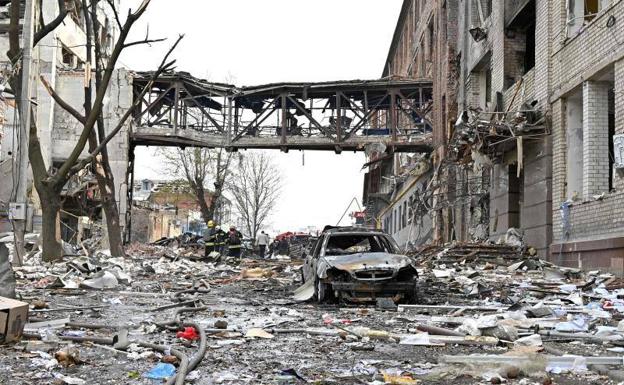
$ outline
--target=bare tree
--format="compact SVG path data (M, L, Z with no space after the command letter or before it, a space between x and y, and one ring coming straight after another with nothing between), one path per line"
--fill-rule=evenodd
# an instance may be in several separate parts
M173 176L183 178L188 184L196 199L205 223L207 224L209 220L214 220L220 206L224 190L231 175L231 163L234 155L222 149L192 148L188 148L182 149L178 148L176 149L164 149L160 151L161 156L165 159L169 173ZM210 182L215 187L212 193L210 205L205 201L206 189Z
M134 45L152 43L147 37L139 42L125 43L134 24L144 13L151 0L144 0L134 12L130 10L124 22L120 19L113 2L106 2L113 8L120 31L119 36L110 55L105 63L101 60L101 52L96 47L96 85L94 90L90 81L85 86L85 96L84 115L60 98L56 92L42 79L48 90L60 107L66 110L82 124L82 130L78 140L68 157L57 170L47 166L42 153L35 119L31 119L28 152L34 179L34 186L42 202L42 236L43 258L48 261L62 258L62 249L56 234L58 217L61 206L61 191L69 179L87 165L103 158L107 143L121 130L132 113L137 107L142 96L152 87L155 80L164 72L170 70L175 62L167 62L169 56L180 40L181 36L167 53L159 67L153 74L151 80L142 91L139 97L120 119L117 124L106 136L103 131L103 117L102 113L105 97L117 62L123 50ZM11 18L9 32L10 47L8 56L13 66L17 69L9 79L10 86L16 96L17 106L20 113L33 113L32 106L24 106L20 104L21 88L20 84L22 51L19 29L21 0L11 0ZM64 0L58 0L60 12L56 18L46 25L41 18L33 43L34 46L61 23L67 14ZM91 140L88 156L81 160L79 158L89 140ZM86 80L91 78L91 62L86 67ZM94 142L96 123L102 130ZM85 6L85 15L89 18L90 11ZM92 101L93 89L95 97Z
M234 199L234 205L244 224L246 232L254 239L262 226L266 224L278 200L282 186L282 175L277 167L265 152L245 154L241 159L229 185L229 189Z

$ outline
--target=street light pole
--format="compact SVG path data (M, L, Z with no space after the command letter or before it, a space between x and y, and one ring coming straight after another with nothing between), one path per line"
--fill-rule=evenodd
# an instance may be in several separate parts
M28 174L29 158L28 151L31 120L31 84L32 50L34 30L34 18L35 4L34 0L25 0L25 10L24 17L22 47L23 45L20 109L19 113L20 119L18 162L18 178L16 192L16 200L12 205L10 211L13 221L15 237L15 258L13 263L18 266L22 264L25 253L25 248L24 239L26 228L27 216L28 198L27 194L28 188Z

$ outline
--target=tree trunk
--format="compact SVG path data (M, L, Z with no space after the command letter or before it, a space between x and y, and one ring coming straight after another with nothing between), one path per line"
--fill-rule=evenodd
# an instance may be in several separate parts
M202 186L198 186L193 189L195 193L200 209L202 217L207 226L210 220L213 220L213 216L214 212L207 204L205 198L205 192Z
M114 179L109 163L100 163L98 160L96 176L101 194L102 202L102 206L105 214L110 251L112 257L121 257L125 255L123 248L123 241L121 231L119 212L115 196L115 188Z
M115 197L115 190L114 177L110 166L107 149L105 146L99 155L94 158L92 162L101 196L101 201L106 220L108 237L110 252L112 257L120 257L124 256L123 244L120 225L119 214ZM93 63L93 53L92 48L95 48L95 58L96 64L95 69L96 89L99 90L102 86L102 81L100 69L100 57L99 34L96 27L98 23L96 19L96 2L91 2L91 12L85 12L85 23L87 35L87 62ZM93 152L98 145L98 140L104 140L105 134L103 115L99 114L97 118L97 136L94 130L89 137L89 151ZM85 112L90 115L92 108L92 84L90 80L85 86ZM88 6L86 0L82 0L83 7L86 11Z
M215 218L215 214L218 208L218 203L220 198L222 194L222 189L220 188L216 188L212 197L211 204L208 208L208 214L209 218Z
M59 194L44 187L39 184L35 184L38 185L37 191L42 203L42 247L43 253L42 257L44 262L51 262L63 259L63 251L61 243L57 236L61 203Z

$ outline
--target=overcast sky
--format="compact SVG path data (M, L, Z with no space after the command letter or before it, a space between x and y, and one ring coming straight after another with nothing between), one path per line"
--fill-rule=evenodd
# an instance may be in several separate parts
M172 41L179 34L186 35L174 55L179 70L213 81L230 81L240 86L285 81L318 81L380 78L401 6L401 0L232 0L225 1L209 0L153 0L143 18L135 27L133 38L141 38L149 27L150 38L167 37L170 41L151 47L131 48L121 59L122 64L133 70L154 70ZM363 177L361 166L365 161L363 153L342 153L306 151L304 166L301 152L296 151L285 154L274 150L272 155L284 174L284 188L280 203L271 221L274 228L281 230L295 230L307 226L322 226L336 223L354 196L361 201ZM137 178L163 178L161 170L151 148L137 148L136 169ZM140 0L121 0L123 15Z

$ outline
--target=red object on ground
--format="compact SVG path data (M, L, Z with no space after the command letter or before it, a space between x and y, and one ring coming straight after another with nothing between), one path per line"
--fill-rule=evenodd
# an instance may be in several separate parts
M196 340L200 338L200 337L195 328L193 327L185 327L184 331L180 331L175 335L179 338L183 338L189 340Z

